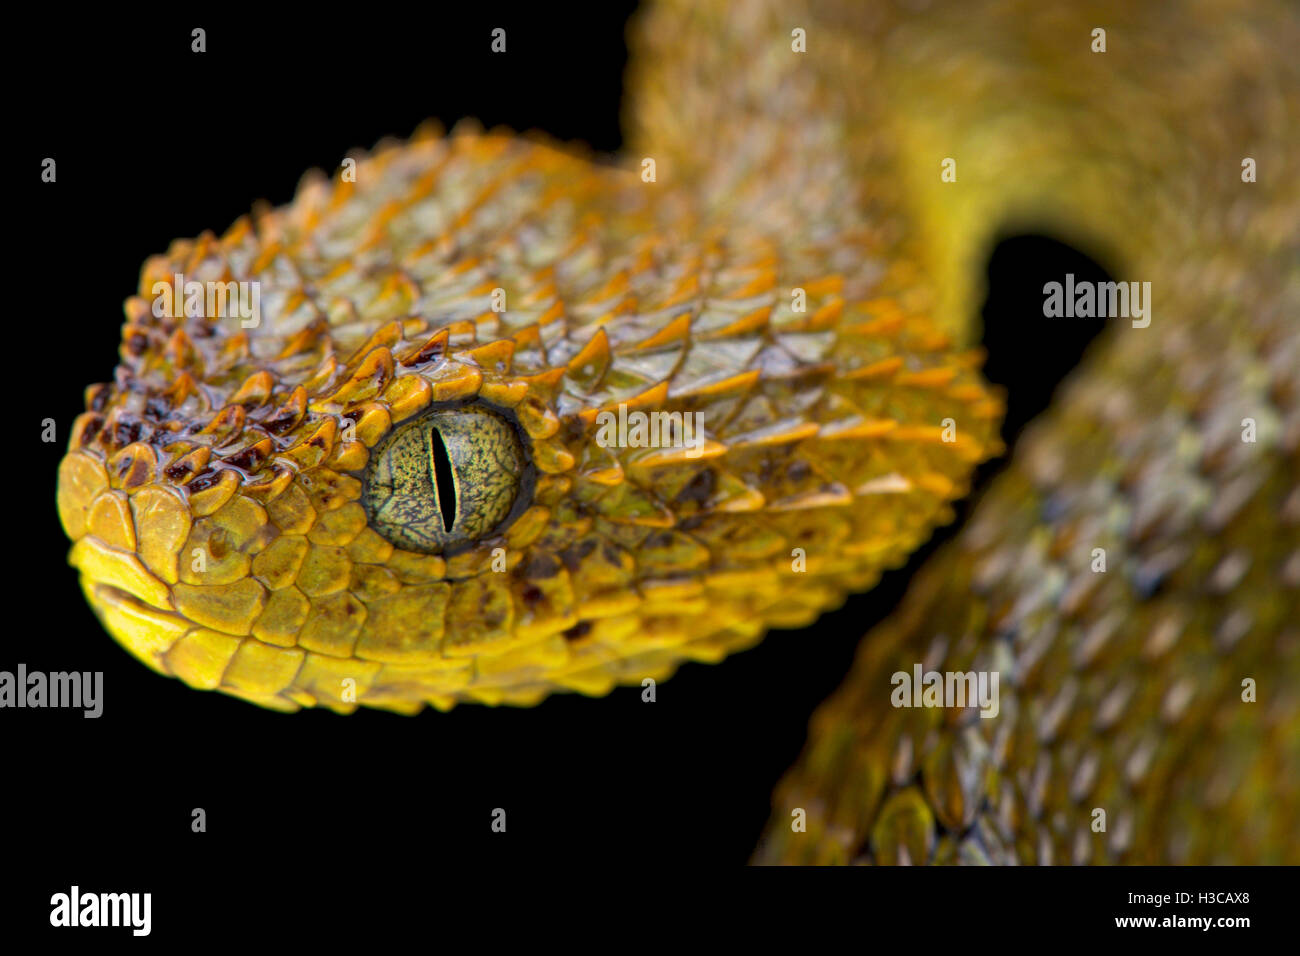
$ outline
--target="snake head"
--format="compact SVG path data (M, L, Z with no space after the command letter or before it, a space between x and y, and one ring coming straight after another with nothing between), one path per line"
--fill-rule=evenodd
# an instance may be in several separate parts
M59 472L58 507L85 594L110 634L154 670L277 709L382 707L404 712L465 702L532 704L558 689L593 694L671 674L682 661L714 661L758 641L768 627L802 625L899 562L949 514L975 463L996 451L1001 402L978 378L978 356L957 350L926 321L915 274L867 235L790 236L780 223L731 231L715 209L705 221L688 195L527 139L480 135L424 136L362 158L352 179L307 176L290 206L241 219L220 238L208 233L147 261L127 310L115 382L90 387ZM212 285L257 296L256 309L237 314L210 308Z

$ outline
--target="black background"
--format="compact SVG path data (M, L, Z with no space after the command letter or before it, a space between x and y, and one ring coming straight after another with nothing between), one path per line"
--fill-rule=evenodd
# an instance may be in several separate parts
M11 853L58 862L29 888L43 917L49 894L76 881L103 889L158 888L158 873L257 874L385 871L395 860L428 872L469 863L512 862L604 868L657 862L704 867L745 863L767 817L771 788L800 752L809 715L845 674L859 637L897 603L910 574L934 543L877 587L802 632L779 632L720 666L685 665L648 706L633 687L596 700L561 694L530 710L469 706L407 718L367 709L345 718L321 710L282 715L159 677L134 661L104 633L80 595L54 505L55 473L85 385L112 378L124 299L134 291L141 263L175 238L223 230L259 199L285 204L307 168L334 169L348 150L409 133L428 116L450 126L463 116L586 143L601 153L617 152L627 4L609 2L571 16L494 10L311 17L310 22L179 16L107 22L70 32L55 16L20 40L51 67L50 83L11 87L19 139L10 189L22 206L18 254L26 296L10 301L9 394L28 397L5 416L14 427L5 509L8 606L0 669L104 671L104 715L96 721L60 710L5 710L0 717L9 782L4 789L6 841ZM1009 389L1008 440L1042 407L1098 327L1086 321L1042 330L1042 283L1071 271L1081 278L1105 279L1096 263L1045 236L1020 236L990 250L990 299L984 308L990 377ZM42 445L36 437L46 416L58 421L58 443ZM58 162L57 184L40 183L40 161L48 155ZM488 824L493 807L508 810L508 833L493 834ZM208 53L190 53L190 28L206 27ZM490 32L507 29L507 54L490 53ZM207 811L207 833L190 832L194 807Z

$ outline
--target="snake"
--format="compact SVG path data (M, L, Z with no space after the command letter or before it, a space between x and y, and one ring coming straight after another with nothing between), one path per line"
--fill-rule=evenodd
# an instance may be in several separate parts
M1151 284L1145 321L1112 316L949 540L916 572L898 609L865 634L849 674L812 717L803 754L778 785L755 863L1300 863L1300 99L1300 13L1286 2L1218 0L1054 5L1039 0L651 4L630 24L624 153L612 159L541 135L430 123L302 180L293 199L147 258L126 309L114 381L89 386L58 471L57 506L83 593L110 636L157 673L275 710L380 708L404 714L465 704L532 706L561 691L594 696L665 680L685 662L716 663L780 628L808 628L801 655L815 655L817 616L872 587L953 518L979 464L1003 456L1006 394L983 378L978 311L986 250L1006 229L1034 228L1105 253L1121 280ZM913 669L1000 674L999 708L894 706L890 676ZM255 320L212 307L202 290L246 288L261 295ZM1023 354L1046 348L1064 321L1044 312Z

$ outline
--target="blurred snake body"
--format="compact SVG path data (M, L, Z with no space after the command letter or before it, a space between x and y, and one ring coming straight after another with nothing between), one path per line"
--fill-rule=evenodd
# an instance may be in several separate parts
M531 705L560 690L599 695L754 645L770 627L802 627L905 561L966 493L975 464L1000 453L1001 396L981 379L975 315L982 258L999 231L1028 225L1107 252L1128 280L1152 283L1151 324L1113 320L975 507L969 524L920 571L899 611L867 635L845 684L815 714L804 754L778 788L759 862L1300 862L1300 127L1300 13L1286 3L1179 3L759 3L651 6L631 27L626 163L606 164L532 136L429 129L356 158L355 175L307 175L290 206L262 210L147 261L127 309L115 381L90 387L59 471L58 508L86 596L110 634L157 672L278 710L372 706L408 713L465 702ZM1000 673L1000 710L891 707L891 673L925 669ZM156 315L156 290L180 275L199 282L258 282L261 319ZM603 412L700 414L704 440L694 446L598 441Z

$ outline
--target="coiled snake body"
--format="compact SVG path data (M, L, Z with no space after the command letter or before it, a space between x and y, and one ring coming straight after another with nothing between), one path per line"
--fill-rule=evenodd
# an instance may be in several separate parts
M306 177L293 204L185 242L146 263L126 317L116 381L91 387L59 473L58 505L87 598L117 641L158 672L276 709L381 707L407 713L464 702L534 704L556 690L598 695L753 645L769 627L804 626L905 559L951 511L978 462L1000 452L1001 397L981 380L973 319L979 258L997 231L1026 223L1108 249L1128 280L1151 282L1150 324L1114 320L952 542L924 569L898 613L866 637L847 682L816 714L805 754L778 789L761 862L1295 862L1300 782L1300 166L1296 151L1300 14L1281 3L1109 4L1085 11L1003 0L986 4L670 4L639 15L633 34L627 167L608 167L532 138L428 130L359 160L352 175ZM891 674L914 667L1002 675L1000 710L891 707ZM258 282L261 321L154 307L179 274L186 283ZM703 425L701 442L606 440L605 423L637 413Z

